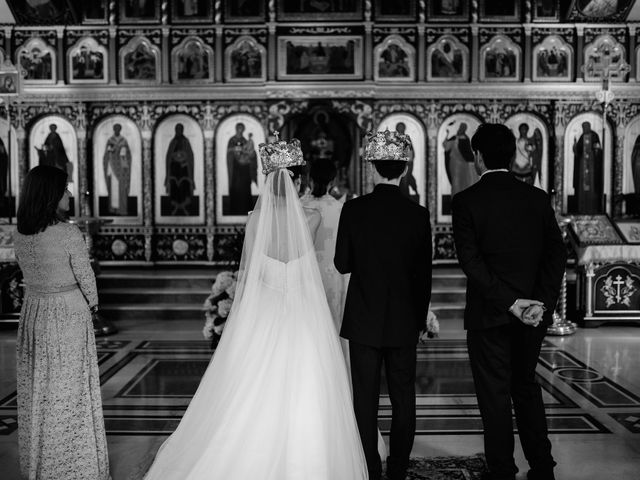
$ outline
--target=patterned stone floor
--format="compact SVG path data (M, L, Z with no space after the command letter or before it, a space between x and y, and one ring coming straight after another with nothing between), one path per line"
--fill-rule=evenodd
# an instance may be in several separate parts
M598 329L581 330L574 336L566 338L548 337L544 344L538 368L538 379L543 389L559 479L593 480L605 477L616 480L637 479L640 465L640 330L636 327L602 327ZM166 436L174 430L185 410L212 355L207 344L199 338L201 322L184 320L172 322L130 321L120 323L121 333L98 342L103 401L113 478L119 480L139 479L141 466L148 462ZM482 425L477 407L463 333L459 322L453 321L445 324L440 338L419 349L418 359L417 406L417 435L413 454L420 457L471 455L482 451ZM0 331L0 468L4 480L17 479L17 452L15 378L15 331ZM378 423L384 435L389 432L391 409L383 381ZM522 471L519 478L524 478L526 464L518 445L516 457Z

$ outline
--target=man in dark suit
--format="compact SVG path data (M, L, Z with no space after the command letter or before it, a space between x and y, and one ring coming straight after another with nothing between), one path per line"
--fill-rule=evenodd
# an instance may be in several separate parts
M481 178L477 183L453 197L453 230L459 262L468 279L464 324L467 331L467 343L476 392L484 426L485 453L490 472L487 478L494 480L514 480L517 469L513 456L514 443L511 410L512 400L521 443L530 467L528 480L552 480L555 463L552 457L540 387L535 380L535 369L543 340L559 295L560 286L566 263L566 252L548 195L541 190L517 180L508 170L515 153L515 136L505 125L482 124L472 138L476 167Z
M349 342L355 413L371 480L381 479L381 461L377 448L377 419L382 361L384 360L389 393L393 410L390 440L390 452L387 462L387 475L390 480L404 480L414 439L416 418L415 408L416 347L420 331L425 329L431 290L431 230L428 210L403 196L399 187L400 180L407 170L408 144L406 137L389 131L374 135L365 148L365 160L373 162L374 192L345 203L339 222L334 263L340 273L351 273L341 333Z

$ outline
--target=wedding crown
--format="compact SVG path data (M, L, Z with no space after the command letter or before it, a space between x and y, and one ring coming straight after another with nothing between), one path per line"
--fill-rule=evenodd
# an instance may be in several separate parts
M410 160L409 153L411 144L410 139L407 135L386 129L384 132L369 132L367 135L367 141L364 151L364 161L390 160L403 161L407 162Z
M289 143L283 140L279 140L278 132L274 131L275 141L271 143L261 143L258 147L263 168L262 171L266 175L278 169L294 166L302 166L306 164L301 148L301 142L297 139L292 139Z

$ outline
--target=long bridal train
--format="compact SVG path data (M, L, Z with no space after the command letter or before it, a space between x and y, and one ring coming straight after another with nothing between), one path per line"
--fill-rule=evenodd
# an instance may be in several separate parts
M368 478L366 464L353 411L349 380L339 341L326 300L306 220L287 169L279 169L268 176L261 196L248 224L236 299L220 343L191 403L175 433L161 447L145 479L180 480L249 480L364 480Z

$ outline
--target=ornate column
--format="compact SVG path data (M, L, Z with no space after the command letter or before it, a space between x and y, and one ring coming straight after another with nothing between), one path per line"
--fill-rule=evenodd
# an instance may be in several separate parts
M477 25L472 25L471 28L472 37L471 40L471 54L470 58L471 76L471 81L474 82L478 81L479 77L479 29Z
M435 101L431 101L427 107L428 111L426 119L428 144L428 152L426 160L428 184L427 187L427 204L431 214L431 222L434 223L437 216L437 177L436 173L438 140L437 139L439 126L441 122L439 105Z
M576 67L576 83L584 83L584 71L583 73L584 57L583 53L584 51L584 25L576 25L577 37L576 59L575 63Z
M631 70L630 79L631 81L635 78L636 81L640 81L640 79L637 75L638 67L637 62L636 49L637 43L636 41L637 25L629 25L629 55Z
M138 125L141 131L142 141L142 162L143 184L143 218L145 241L145 260L150 263L152 257L153 209L153 187L152 164L152 132L153 122L151 110L148 104L144 104L140 109L138 121Z
M561 214L563 209L564 181L564 138L567 120L566 115L566 105L561 101L555 103L553 114L555 137L556 146L555 146L554 169L554 189L555 193L553 205L557 214Z
M214 196L215 180L214 157L214 146L215 122L212 105L208 102L204 108L204 116L202 120L202 126L204 134L204 143L205 149L204 153L205 165L205 212L207 239L207 258L209 262L213 261L215 253L214 246L215 194Z
M373 24L371 20L372 12L372 4L371 0L365 0L365 20L364 27L365 31L364 44L364 81L371 81L373 78L373 61L372 57L373 47L373 38L372 34Z
M622 215L623 197L623 193L624 147L625 133L627 125L627 103L621 100L615 107L615 122L616 126L614 152L615 150L613 173L613 199L612 212L614 217L618 217Z
M267 81L272 81L276 80L277 63L277 55L276 22L276 11L275 0L268 0L268 22L267 26L268 28L267 51Z
M425 79L426 65L426 56L425 33L425 26L422 24L417 26L418 32L417 57L417 81L420 82Z
M16 138L18 150L17 154L18 156L18 181L19 189L21 190L25 178L28 171L28 163L26 135L26 131L23 125L19 125L16 129Z
M224 67L224 52L225 48L223 35L222 22L222 0L216 0L214 3L214 22L216 26L215 29L215 52L214 61L215 65L214 76L215 82L222 82L224 77L223 71Z
M86 111L83 103L75 105L75 117L73 121L74 127L76 131L77 139L78 164L76 168L78 168L78 180L79 210L77 213L78 216L91 216L91 208L89 200L90 195L87 163L86 122Z
M532 77L532 63L531 59L533 58L532 39L531 37L532 33L532 29L531 25L524 25L525 38L523 55L524 71L524 82L530 82ZM528 13L529 17L532 14Z
M109 43L108 50L110 53L108 61L109 61L109 83L115 85L117 82L117 76L118 52L117 48L116 39L117 31L115 27L109 26ZM115 15L114 20L115 22Z
M63 85L67 79L67 73L65 69L65 51L63 41L64 27L55 27L56 35L56 66L58 74L57 75L57 84Z

